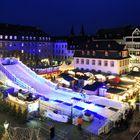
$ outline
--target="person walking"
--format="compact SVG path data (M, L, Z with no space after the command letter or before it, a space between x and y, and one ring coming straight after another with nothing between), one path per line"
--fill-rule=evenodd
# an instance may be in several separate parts
M80 130L82 130L82 126L83 122L82 116L79 116L77 120L78 128Z

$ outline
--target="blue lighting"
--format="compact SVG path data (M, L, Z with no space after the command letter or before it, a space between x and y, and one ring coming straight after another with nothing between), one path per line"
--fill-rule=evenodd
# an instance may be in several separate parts
M54 100L55 102L62 103L64 101L58 100Z
M82 111L83 109L84 111L84 108L77 106L72 107L74 108Z
M63 102L63 104L68 106L72 106L72 104L65 102Z

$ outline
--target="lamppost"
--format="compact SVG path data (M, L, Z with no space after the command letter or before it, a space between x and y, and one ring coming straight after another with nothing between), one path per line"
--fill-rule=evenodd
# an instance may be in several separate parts
M9 122L8 124L7 120L4 122L4 127L6 132L8 128L9 126Z
M9 140L9 134L7 128L8 130L9 122L8 124L7 119L4 123L5 132L4 133L2 136L2 140Z

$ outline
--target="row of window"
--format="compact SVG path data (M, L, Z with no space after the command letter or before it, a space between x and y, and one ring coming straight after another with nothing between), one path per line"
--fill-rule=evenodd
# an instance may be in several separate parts
M118 54L123 57L127 57L128 55L128 51L123 51ZM89 51L84 51L83 49L82 54L83 55L90 55L91 53L91 51L87 50ZM109 56L109 55L108 51L104 51L103 54L104 52L104 56ZM93 49L92 54L94 57L95 55L95 51Z
M131 51L129 52L131 56L132 55L140 56L140 51Z
M91 60L91 64L94 65L98 64L98 66L103 66L101 65L107 66L111 65L109 66L114 67L114 61L106 61L102 62L101 60L93 60L95 59ZM76 64L84 64L89 65L90 64L90 60L88 59L83 59L79 60L81 59L76 59Z
M124 66L129 65L129 60L127 59L125 60L121 60L120 63L120 67Z
M37 37L33 36L35 37L29 36L22 36L21 39L24 40L37 40L35 39L46 41L44 40L49 41L50 39L50 37ZM8 39L13 40L17 40L17 36L16 35L12 36L13 35L7 36L9 35L0 35L0 39L2 40L3 39L7 40Z
M43 43L29 42L25 42L27 43L21 42L22 43L16 42L0 42L0 47L8 46L12 47L13 46L19 45L17 46L21 45L22 47L27 46L46 46L47 44L48 43Z
M2 36L4 35L0 35L0 39L8 39L12 40L12 39L16 40L17 38L17 36L11 36L13 35L7 36L9 35Z
M65 53L63 54L68 53L74 53L74 51L70 50L55 50L53 51L57 54L62 54Z
M128 44L128 46L127 44L128 48L140 49L140 44Z
M60 45L56 44L55 46L56 50L58 47L58 49L63 48L67 48L67 45ZM59 44L60 44L60 43L59 42Z

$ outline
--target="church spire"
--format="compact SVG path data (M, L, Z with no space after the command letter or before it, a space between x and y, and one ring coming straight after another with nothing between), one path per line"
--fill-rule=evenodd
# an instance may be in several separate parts
M81 25L80 36L84 36L85 34L84 28L83 24Z
M70 33L70 35L72 38L75 34L74 31L74 29L73 25L72 25Z

